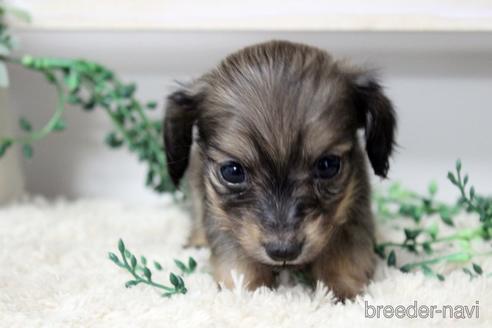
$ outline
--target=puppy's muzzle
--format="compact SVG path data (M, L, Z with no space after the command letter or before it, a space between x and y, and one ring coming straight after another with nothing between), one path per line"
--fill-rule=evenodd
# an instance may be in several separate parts
M277 261L292 261L296 259L301 253L303 245L303 243L295 242L294 243L290 242L272 242L268 243L264 246L267 254L272 260Z

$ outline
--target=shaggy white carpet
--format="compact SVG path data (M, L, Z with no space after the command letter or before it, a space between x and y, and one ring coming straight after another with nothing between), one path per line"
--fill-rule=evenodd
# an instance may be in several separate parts
M49 203L37 198L0 208L0 327L190 327L335 327L454 326L458 327L471 326L492 327L492 278L482 277L471 280L460 270L448 273L444 282L424 277L421 273L404 274L381 263L374 282L369 286L366 294L347 304L335 304L330 293L321 286L314 292L300 286L284 286L275 291L264 289L252 293L241 289L219 291L208 271L208 250L183 249L190 225L186 212L169 201L161 206L133 206L111 201L82 200L74 202L58 201ZM107 257L108 251L117 251L116 242L121 236L131 251L162 263L164 271L154 271L154 280L167 281L168 269L176 270L172 259L187 259L190 255L198 260L198 272L185 278L189 293L168 299L160 297L154 289L140 285L127 290L123 285L130 277L128 273L114 265ZM373 314L369 306L386 305L409 307L414 304L432 306L476 306L471 318L457 319L434 314L434 318L383 318L365 318L366 312ZM476 259L487 273L492 271L491 259ZM462 217L458 225L465 226L477 218ZM383 235L394 233L389 225L383 229Z

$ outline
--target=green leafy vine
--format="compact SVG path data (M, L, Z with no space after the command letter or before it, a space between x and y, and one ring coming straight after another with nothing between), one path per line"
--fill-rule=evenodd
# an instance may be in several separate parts
M132 83L125 83L111 70L104 66L94 62L81 59L37 58L27 55L20 58L14 58L10 55L13 45L5 20L6 11L0 4L0 65L7 63L20 66L31 71L42 74L48 83L54 86L58 99L56 108L48 122L41 129L33 130L32 124L25 118L19 119L19 126L25 135L18 137L0 136L0 158L12 147L17 144L21 146L25 157L30 159L34 153L32 144L50 134L64 130L66 125L64 114L68 105L76 106L90 112L96 109L104 111L112 122L114 130L107 134L105 141L111 148L118 148L124 145L142 161L146 162L147 168L146 185L158 192L174 191L174 187L168 175L161 130L162 126L160 120L152 120L147 112L154 110L158 104L154 101L143 103L136 98L136 85Z
M469 176L462 173L462 162L458 160L455 166L455 172L449 172L447 178L460 191L460 199L454 204L446 204L435 200L435 195L437 191L437 186L434 182L430 184L427 195L422 195L406 190L397 183L390 187L387 194L376 194L375 201L378 216L386 220L405 218L413 220L415 228L402 228L404 237L403 242L383 241L376 244L375 251L380 257L386 260L389 266L397 266L397 261L395 249L399 248L411 253L427 255L426 259L402 264L398 268L403 272L408 272L415 269L421 269L425 275L444 280L444 276L431 268L438 263L467 263L476 257L492 255L492 250L484 252L474 251L471 246L471 242L478 239L487 241L491 239L492 227L492 199L477 195L474 187L469 185ZM477 214L479 219L475 227L459 230L444 236L439 235L438 227L435 223L422 228L422 221L432 215L438 215L446 225L454 227L454 217L462 211ZM442 243L447 243L455 246L461 250L433 257L435 246ZM463 271L472 277L482 274L483 270L478 264L472 263L472 270L463 267Z
M181 271L181 275L170 272L169 280L171 287L154 281L151 269L147 265L147 260L145 256L141 256L139 262L135 255L130 252L121 238L118 243L119 256L111 252L108 255L109 259L118 266L129 272L133 278L125 283L125 287L129 288L141 284L145 284L163 291L162 296L169 297L178 294L186 294L187 290L182 275L188 275L194 273L197 265L195 260L191 256L188 260L188 266L179 260L175 260L175 264ZM154 260L154 266L156 270L161 271L163 266L158 262Z

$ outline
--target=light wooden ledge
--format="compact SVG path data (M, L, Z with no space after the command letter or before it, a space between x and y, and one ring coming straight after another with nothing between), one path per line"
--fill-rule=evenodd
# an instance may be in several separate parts
M6 2L28 10L32 16L31 24L16 23L17 27L28 29L56 30L202 30L291 31L295 30L310 31L492 31L492 1L484 0L396 0L308 0L302 1L294 0L143 0L13 0Z

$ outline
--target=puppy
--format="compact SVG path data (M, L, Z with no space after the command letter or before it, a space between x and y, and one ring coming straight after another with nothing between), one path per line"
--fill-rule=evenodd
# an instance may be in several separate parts
M370 203L370 188L366 164L366 155L376 175L386 177L394 142L395 114L391 103L376 80L370 73L334 60L327 52L314 47L283 41L273 41L244 48L226 58L213 70L169 96L164 123L164 136L168 169L174 184L178 186L187 168L197 223L192 238L197 243L208 242L216 280L229 288L233 285L231 270L244 275L247 287L273 286L275 274L279 268L290 267L301 268L333 290L338 299L352 298L362 291L372 276L375 265L373 221ZM365 153L360 143L358 132L361 128L365 130Z

